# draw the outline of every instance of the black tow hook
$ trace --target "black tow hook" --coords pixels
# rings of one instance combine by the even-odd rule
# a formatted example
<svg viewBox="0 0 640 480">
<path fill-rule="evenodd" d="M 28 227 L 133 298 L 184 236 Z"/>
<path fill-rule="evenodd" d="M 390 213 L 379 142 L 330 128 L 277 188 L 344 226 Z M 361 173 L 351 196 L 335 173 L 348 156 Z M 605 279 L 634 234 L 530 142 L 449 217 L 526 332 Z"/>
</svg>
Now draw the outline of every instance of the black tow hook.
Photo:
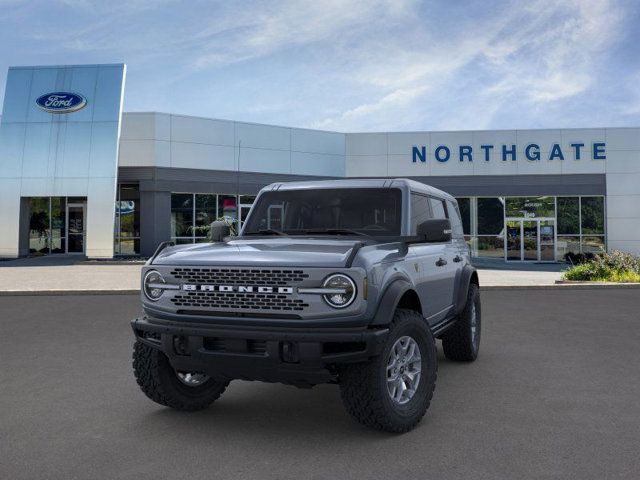
<svg viewBox="0 0 640 480">
<path fill-rule="evenodd" d="M 280 345 L 280 354 L 281 358 L 284 363 L 299 363 L 299 351 L 297 343 L 289 341 L 283 341 Z"/>
</svg>

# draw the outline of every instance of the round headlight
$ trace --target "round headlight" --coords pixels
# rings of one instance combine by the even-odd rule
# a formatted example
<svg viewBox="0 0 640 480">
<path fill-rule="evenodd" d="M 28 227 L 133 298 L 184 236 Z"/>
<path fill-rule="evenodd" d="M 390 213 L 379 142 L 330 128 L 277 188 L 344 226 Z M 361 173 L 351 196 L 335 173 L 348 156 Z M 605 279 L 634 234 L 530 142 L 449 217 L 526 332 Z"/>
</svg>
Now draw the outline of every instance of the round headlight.
<svg viewBox="0 0 640 480">
<path fill-rule="evenodd" d="M 143 282 L 143 290 L 146 296 L 149 300 L 156 301 L 163 295 L 164 289 L 160 286 L 166 283 L 164 279 L 160 273 L 154 270 L 151 270 L 145 274 Z"/>
<path fill-rule="evenodd" d="M 332 292 L 323 294 L 324 299 L 332 308 L 345 308 L 353 302 L 356 296 L 356 288 L 355 284 L 351 278 L 342 274 L 333 274 L 326 278 L 323 284 L 323 288 L 333 290 Z"/>
</svg>

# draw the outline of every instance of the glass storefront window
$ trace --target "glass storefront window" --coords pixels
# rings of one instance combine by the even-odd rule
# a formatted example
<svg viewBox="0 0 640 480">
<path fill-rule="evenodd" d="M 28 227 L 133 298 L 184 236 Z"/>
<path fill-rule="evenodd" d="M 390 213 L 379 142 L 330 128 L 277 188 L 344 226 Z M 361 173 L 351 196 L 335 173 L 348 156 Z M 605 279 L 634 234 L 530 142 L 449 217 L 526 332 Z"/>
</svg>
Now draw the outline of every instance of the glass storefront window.
<svg viewBox="0 0 640 480">
<path fill-rule="evenodd" d="M 504 258 L 504 239 L 501 235 L 499 236 L 477 236 L 477 251 L 479 257 Z"/>
<path fill-rule="evenodd" d="M 604 234 L 604 222 L 605 218 L 604 211 L 604 197 L 581 197 L 581 218 L 582 234 Z"/>
<path fill-rule="evenodd" d="M 513 257 L 526 260 L 535 257 L 539 260 L 552 261 L 554 258 L 561 261 L 566 253 L 592 252 L 605 251 L 606 247 L 605 230 L 605 201 L 603 196 L 569 196 L 565 197 L 540 196 L 536 197 L 498 197 L 492 198 L 474 197 L 457 199 L 463 221 L 465 234 L 474 256 L 504 257 L 504 242 L 502 238 L 507 233 L 504 229 L 505 218 L 540 222 L 535 239 L 531 238 L 529 243 L 536 241 L 539 247 L 536 254 L 527 255 L 528 243 L 520 239 L 518 253 L 518 241 L 515 240 Z M 540 218 L 548 218 L 550 223 L 544 223 Z M 531 229 L 529 236 L 534 235 Z"/>
<path fill-rule="evenodd" d="M 237 234 L 239 214 L 244 221 L 255 198 L 254 196 L 247 196 L 208 194 L 180 193 L 171 193 L 171 239 L 178 244 L 208 242 L 211 222 L 225 218 L 232 226 L 232 235 Z"/>
<path fill-rule="evenodd" d="M 30 253 L 49 253 L 50 239 L 50 199 L 48 198 L 29 198 L 30 219 L 29 242 Z"/>
<path fill-rule="evenodd" d="M 582 236 L 582 253 L 603 253 L 605 250 L 605 241 L 603 236 Z"/>
<path fill-rule="evenodd" d="M 140 253 L 140 194 L 138 185 L 126 184 L 122 184 L 118 186 L 115 215 L 115 226 L 114 251 L 116 255 L 136 255 Z"/>
<path fill-rule="evenodd" d="M 478 235 L 501 235 L 504 228 L 504 200 L 501 198 L 477 198 L 477 208 L 478 214 L 477 225 Z"/>
<path fill-rule="evenodd" d="M 580 218 L 579 197 L 557 197 L 557 210 L 558 234 L 565 235 L 580 235 Z"/>
<path fill-rule="evenodd" d="M 564 260 L 564 256 L 568 253 L 580 253 L 580 235 L 576 236 L 557 236 L 556 250 L 557 254 L 556 258 L 560 261 Z"/>
<path fill-rule="evenodd" d="M 87 199 L 83 197 L 33 197 L 28 199 L 28 204 L 30 220 L 29 225 L 29 250 L 31 254 L 51 254 L 84 253 L 85 222 L 86 206 Z M 80 215 L 80 219 L 73 218 L 69 212 L 73 206 Z M 71 238 L 77 241 L 78 248 L 72 248 Z M 68 233 L 73 231 L 72 236 Z"/>
<path fill-rule="evenodd" d="M 211 223 L 216 220 L 217 203 L 216 195 L 208 194 L 196 194 L 195 207 L 195 215 L 194 238 L 206 241 L 210 230 Z"/>
<path fill-rule="evenodd" d="M 30 218 L 29 247 L 30 253 L 50 254 L 53 253 L 66 253 L 66 241 L 65 237 L 66 227 L 66 197 L 35 197 L 29 199 Z"/>
<path fill-rule="evenodd" d="M 171 194 L 171 236 L 175 238 L 182 237 L 193 237 L 193 221 L 194 213 L 193 194 Z"/>
<path fill-rule="evenodd" d="M 471 198 L 456 198 L 458 205 L 459 210 L 462 221 L 463 229 L 465 235 L 471 235 Z"/>
<path fill-rule="evenodd" d="M 555 217 L 555 197 L 542 196 L 540 197 L 506 197 L 505 204 L 506 217 L 526 218 Z"/>
</svg>

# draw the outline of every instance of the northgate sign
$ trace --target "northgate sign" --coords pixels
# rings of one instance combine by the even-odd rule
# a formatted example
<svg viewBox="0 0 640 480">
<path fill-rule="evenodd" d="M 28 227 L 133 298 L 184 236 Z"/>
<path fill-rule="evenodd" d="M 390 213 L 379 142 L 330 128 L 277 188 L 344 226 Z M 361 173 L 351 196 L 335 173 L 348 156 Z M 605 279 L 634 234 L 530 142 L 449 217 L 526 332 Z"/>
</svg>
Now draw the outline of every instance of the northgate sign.
<svg viewBox="0 0 640 480">
<path fill-rule="evenodd" d="M 460 162 L 472 162 L 474 158 L 473 146 L 467 145 L 461 145 L 454 149 L 444 145 L 440 145 L 433 150 L 433 158 L 440 163 L 448 162 L 456 154 Z M 571 143 L 568 149 L 563 150 L 560 144 L 555 143 L 551 145 L 548 155 L 544 155 L 545 160 L 563 160 L 567 157 L 576 160 L 581 160 L 589 155 L 585 150 L 585 143 L 577 142 Z M 501 152 L 501 161 L 518 161 L 518 152 L 517 145 L 500 145 L 498 149 L 494 144 L 480 145 L 480 152 L 476 151 L 475 155 L 485 161 L 490 161 L 491 153 L 495 151 Z M 527 161 L 539 161 L 543 159 L 540 146 L 534 142 L 526 145 L 522 152 Z M 593 142 L 591 146 L 591 160 L 606 160 L 606 144 L 602 142 Z M 427 159 L 427 146 L 412 146 L 412 159 L 413 163 L 421 162 L 425 163 Z"/>
</svg>

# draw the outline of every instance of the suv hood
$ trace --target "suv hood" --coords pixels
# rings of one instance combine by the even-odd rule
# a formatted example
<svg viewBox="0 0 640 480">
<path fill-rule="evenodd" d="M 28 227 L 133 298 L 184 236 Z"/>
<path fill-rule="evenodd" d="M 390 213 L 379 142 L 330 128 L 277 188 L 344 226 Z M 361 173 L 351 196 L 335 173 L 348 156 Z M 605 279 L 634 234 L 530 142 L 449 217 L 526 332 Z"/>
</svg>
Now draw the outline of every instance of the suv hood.
<svg viewBox="0 0 640 480">
<path fill-rule="evenodd" d="M 278 238 L 270 238 L 232 240 L 227 242 L 168 247 L 161 251 L 159 255 L 153 260 L 153 265 L 223 265 L 246 266 L 284 266 L 307 267 L 344 267 L 352 249 L 362 240 L 346 239 L 315 239 L 290 237 Z"/>
</svg>

